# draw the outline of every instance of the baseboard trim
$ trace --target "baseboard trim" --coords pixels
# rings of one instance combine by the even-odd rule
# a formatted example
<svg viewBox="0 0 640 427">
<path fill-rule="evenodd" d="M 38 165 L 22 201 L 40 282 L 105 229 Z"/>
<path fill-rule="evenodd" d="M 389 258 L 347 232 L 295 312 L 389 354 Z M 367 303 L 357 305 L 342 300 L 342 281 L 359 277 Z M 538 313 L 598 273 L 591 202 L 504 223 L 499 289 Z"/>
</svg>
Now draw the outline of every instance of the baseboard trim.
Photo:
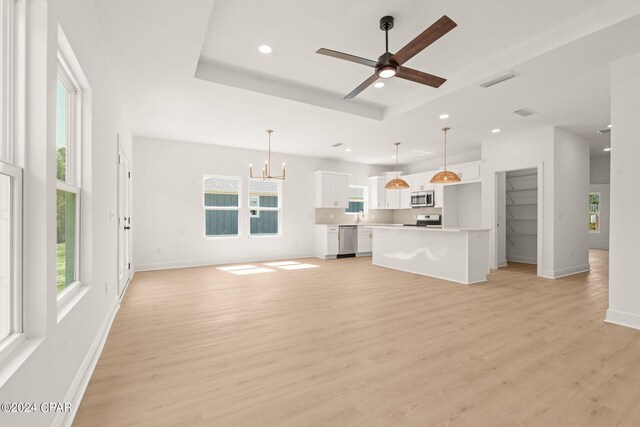
<svg viewBox="0 0 640 427">
<path fill-rule="evenodd" d="M 617 325 L 631 328 L 640 330 L 640 315 L 608 309 L 606 315 L 605 322 Z"/>
<path fill-rule="evenodd" d="M 590 249 L 609 250 L 609 246 L 604 246 L 592 245 L 594 246 L 590 246 Z"/>
<path fill-rule="evenodd" d="M 120 306 L 119 302 L 116 302 L 104 321 L 99 332 L 91 346 L 70 387 L 65 398 L 64 402 L 71 402 L 71 412 L 67 413 L 59 412 L 53 422 L 53 427 L 70 427 L 72 424 L 79 408 L 82 399 L 101 354 L 113 322 Z"/>
<path fill-rule="evenodd" d="M 186 268 L 210 266 L 231 264 L 240 263 L 254 263 L 271 261 L 309 258 L 314 258 L 315 254 L 310 254 L 308 255 L 284 256 L 261 258 L 262 259 L 248 258 L 243 259 L 233 258 L 205 261 L 201 260 L 197 261 L 183 261 L 152 264 L 143 264 L 135 266 L 135 271 L 138 272 L 171 269 Z"/>
<path fill-rule="evenodd" d="M 499 260 L 498 263 L 498 268 L 504 267 L 508 266 L 507 260 L 505 259 L 501 260 Z"/>
<path fill-rule="evenodd" d="M 554 271 L 552 278 L 556 279 L 576 274 L 590 271 L 590 264 L 583 265 L 577 266 Z"/>
<path fill-rule="evenodd" d="M 511 256 L 506 259 L 506 261 L 509 261 L 530 264 L 537 264 L 537 258 L 525 257 L 515 256 Z"/>
</svg>

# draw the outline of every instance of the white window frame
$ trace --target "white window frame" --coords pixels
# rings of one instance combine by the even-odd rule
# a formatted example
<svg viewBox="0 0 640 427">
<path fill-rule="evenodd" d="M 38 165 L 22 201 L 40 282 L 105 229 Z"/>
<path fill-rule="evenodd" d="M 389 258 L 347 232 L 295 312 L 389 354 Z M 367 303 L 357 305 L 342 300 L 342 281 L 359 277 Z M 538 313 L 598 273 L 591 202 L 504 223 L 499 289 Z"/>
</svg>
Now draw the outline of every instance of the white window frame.
<svg viewBox="0 0 640 427">
<path fill-rule="evenodd" d="M 594 230 L 589 229 L 589 233 L 593 234 L 597 234 L 601 233 L 601 223 L 600 225 L 601 216 L 600 205 L 601 207 L 602 196 L 600 192 L 589 192 L 589 198 L 593 195 L 598 195 L 598 210 L 593 212 L 589 209 L 589 215 L 596 215 L 597 217 L 597 228 L 598 229 Z M 589 223 L 591 223 L 590 220 Z"/>
<path fill-rule="evenodd" d="M 9 333 L 6 337 L 0 339 L 0 359 L 2 359 L 25 341 L 24 326 L 23 272 L 23 190 L 22 145 L 24 116 L 21 112 L 24 104 L 24 4 L 9 0 L 0 0 L 1 35 L 0 54 L 2 58 L 0 73 L 1 97 L 0 118 L 2 122 L 0 140 L 0 174 L 10 177 L 10 210 L 11 220 L 10 243 L 9 304 L 10 310 Z"/>
<path fill-rule="evenodd" d="M 0 174 L 7 176 L 11 178 L 11 235 L 10 252 L 12 256 L 10 266 L 11 270 L 9 287 L 10 291 L 10 305 L 11 309 L 9 335 L 3 339 L 0 339 L 0 354 L 8 352 L 20 343 L 24 337 L 23 334 L 23 319 L 22 272 L 22 215 L 23 173 L 22 168 L 0 161 Z"/>
<path fill-rule="evenodd" d="M 349 185 L 349 188 L 362 188 L 363 190 L 363 195 L 364 193 L 363 199 L 364 205 L 363 214 L 366 214 L 368 210 L 368 187 L 366 186 L 354 185 Z M 346 209 L 348 209 L 349 208 L 345 208 L 345 213 L 347 215 L 358 215 L 358 212 L 347 212 Z M 348 202 L 353 201 L 351 200 L 353 199 L 349 198 Z"/>
<path fill-rule="evenodd" d="M 203 235 L 206 240 L 229 239 L 238 239 L 243 235 L 241 215 L 243 203 L 242 202 L 243 196 L 242 198 L 243 181 L 241 176 L 233 176 L 221 175 L 205 174 L 202 178 L 202 184 L 201 201 L 203 209 Z M 218 178 L 223 179 L 236 180 L 238 184 L 238 206 L 206 206 L 205 201 L 205 196 L 206 192 L 205 185 L 205 178 Z M 206 211 L 209 210 L 234 210 L 238 211 L 238 233 L 235 235 L 207 235 L 206 222 Z"/>
<path fill-rule="evenodd" d="M 75 229 L 74 274 L 75 280 L 59 293 L 56 295 L 59 308 L 72 298 L 79 290 L 81 286 L 81 220 L 81 163 L 82 155 L 81 151 L 82 119 L 81 115 L 82 109 L 82 98 L 80 86 L 63 55 L 58 51 L 57 76 L 71 95 L 67 113 L 69 138 L 66 154 L 66 163 L 65 182 L 56 178 L 56 189 L 75 194 Z M 57 277 L 55 283 L 57 287 Z"/>
<path fill-rule="evenodd" d="M 259 207 L 259 197 L 258 200 L 258 206 L 250 206 L 251 196 L 250 184 L 247 185 L 247 198 L 249 205 L 248 215 L 249 217 L 247 227 L 249 238 L 276 238 L 282 236 L 282 227 L 283 223 L 282 216 L 282 204 L 283 206 L 282 196 L 283 182 L 279 180 L 272 181 L 277 184 L 278 189 L 277 193 L 278 203 L 278 207 Z M 260 211 L 278 211 L 278 233 L 272 234 L 251 234 L 250 218 L 260 218 Z M 262 181 L 262 178 L 248 178 L 249 183 L 252 181 Z M 256 211 L 255 216 L 250 212 L 254 210 Z"/>
</svg>

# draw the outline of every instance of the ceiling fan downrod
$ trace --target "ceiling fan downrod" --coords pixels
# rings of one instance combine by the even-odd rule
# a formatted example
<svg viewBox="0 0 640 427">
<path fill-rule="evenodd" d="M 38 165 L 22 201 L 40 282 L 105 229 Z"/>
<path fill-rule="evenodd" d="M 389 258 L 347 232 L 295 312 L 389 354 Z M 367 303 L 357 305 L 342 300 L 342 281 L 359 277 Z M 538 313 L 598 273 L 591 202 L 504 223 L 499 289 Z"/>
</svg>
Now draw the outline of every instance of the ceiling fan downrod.
<svg viewBox="0 0 640 427">
<path fill-rule="evenodd" d="M 385 16 L 380 19 L 380 29 L 385 32 L 385 52 L 389 54 L 388 35 L 388 31 L 392 29 L 394 25 L 394 18 L 391 16 Z"/>
</svg>

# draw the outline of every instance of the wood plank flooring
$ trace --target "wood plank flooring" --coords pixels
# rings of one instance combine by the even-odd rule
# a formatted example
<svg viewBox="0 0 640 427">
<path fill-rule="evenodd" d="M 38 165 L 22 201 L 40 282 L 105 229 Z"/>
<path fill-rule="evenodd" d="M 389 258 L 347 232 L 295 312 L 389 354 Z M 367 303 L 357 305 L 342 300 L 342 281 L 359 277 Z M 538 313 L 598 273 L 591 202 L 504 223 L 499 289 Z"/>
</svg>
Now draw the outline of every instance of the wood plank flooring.
<svg viewBox="0 0 640 427">
<path fill-rule="evenodd" d="M 75 421 L 74 426 L 399 425 L 506 426 L 640 426 L 640 331 L 603 323 L 607 303 L 608 251 L 591 251 L 592 271 L 553 281 L 535 277 L 535 267 L 518 263 L 491 273 L 489 283 L 467 286 L 374 266 L 369 257 L 326 261 L 315 259 L 301 260 L 320 268 L 288 270 L 240 275 L 208 267 L 137 273 L 125 297 Z"/>
</svg>

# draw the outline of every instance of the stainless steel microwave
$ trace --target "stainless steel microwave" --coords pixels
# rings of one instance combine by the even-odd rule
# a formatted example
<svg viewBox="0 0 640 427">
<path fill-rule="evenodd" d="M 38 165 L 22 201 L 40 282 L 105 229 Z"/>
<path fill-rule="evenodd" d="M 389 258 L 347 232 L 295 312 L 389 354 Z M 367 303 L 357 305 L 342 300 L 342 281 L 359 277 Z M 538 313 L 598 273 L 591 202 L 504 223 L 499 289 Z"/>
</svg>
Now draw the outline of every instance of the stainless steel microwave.
<svg viewBox="0 0 640 427">
<path fill-rule="evenodd" d="M 434 191 L 429 190 L 427 191 L 420 191 L 411 193 L 411 208 L 424 207 L 434 207 Z"/>
</svg>

